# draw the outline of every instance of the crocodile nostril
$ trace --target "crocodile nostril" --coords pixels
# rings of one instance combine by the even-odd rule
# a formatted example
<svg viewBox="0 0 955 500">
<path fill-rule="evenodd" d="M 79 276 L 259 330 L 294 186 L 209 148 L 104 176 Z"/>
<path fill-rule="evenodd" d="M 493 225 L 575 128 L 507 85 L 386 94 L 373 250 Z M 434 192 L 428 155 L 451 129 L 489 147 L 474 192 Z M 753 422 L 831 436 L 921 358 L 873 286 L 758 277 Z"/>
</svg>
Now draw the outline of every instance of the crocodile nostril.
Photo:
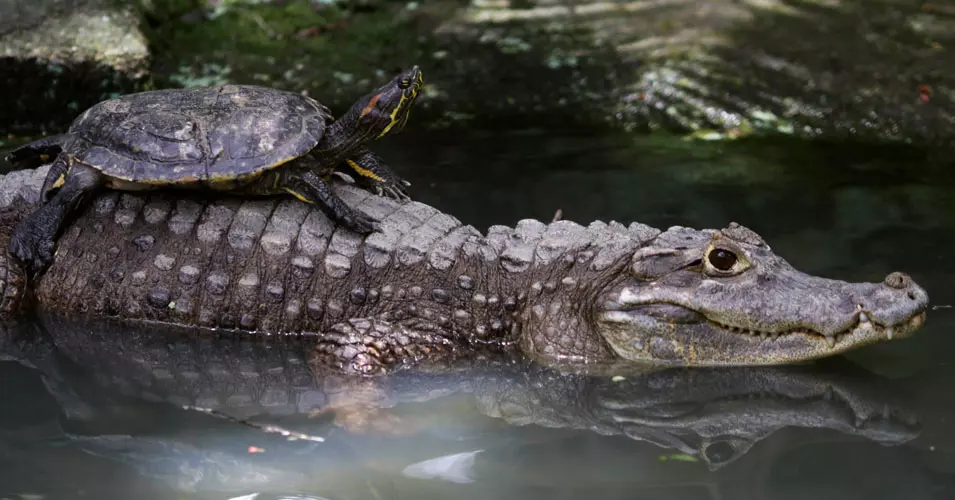
<svg viewBox="0 0 955 500">
<path fill-rule="evenodd" d="M 888 275 L 884 280 L 884 284 L 892 288 L 898 289 L 902 289 L 906 288 L 911 284 L 911 280 L 906 274 L 899 272 L 893 272 Z"/>
<path fill-rule="evenodd" d="M 911 300 L 915 301 L 917 299 L 916 295 L 913 291 L 909 291 L 908 293 L 907 291 L 907 297 Z"/>
</svg>

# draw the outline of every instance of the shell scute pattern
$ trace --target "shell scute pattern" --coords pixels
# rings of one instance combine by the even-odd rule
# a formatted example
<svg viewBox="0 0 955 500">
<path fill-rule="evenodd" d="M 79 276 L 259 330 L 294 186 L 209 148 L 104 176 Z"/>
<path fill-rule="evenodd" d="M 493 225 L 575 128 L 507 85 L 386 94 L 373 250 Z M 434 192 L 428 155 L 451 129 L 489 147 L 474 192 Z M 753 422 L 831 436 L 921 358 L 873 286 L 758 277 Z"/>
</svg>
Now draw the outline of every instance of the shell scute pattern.
<svg viewBox="0 0 955 500">
<path fill-rule="evenodd" d="M 108 176 L 131 182 L 153 185 L 189 184 L 198 181 L 238 181 L 254 177 L 307 153 L 317 145 L 330 118 L 327 108 L 308 97 L 295 93 L 253 86 L 228 85 L 223 87 L 150 91 L 121 97 L 95 105 L 82 115 L 69 130 L 75 138 L 69 149 L 77 161 L 101 170 Z"/>
</svg>

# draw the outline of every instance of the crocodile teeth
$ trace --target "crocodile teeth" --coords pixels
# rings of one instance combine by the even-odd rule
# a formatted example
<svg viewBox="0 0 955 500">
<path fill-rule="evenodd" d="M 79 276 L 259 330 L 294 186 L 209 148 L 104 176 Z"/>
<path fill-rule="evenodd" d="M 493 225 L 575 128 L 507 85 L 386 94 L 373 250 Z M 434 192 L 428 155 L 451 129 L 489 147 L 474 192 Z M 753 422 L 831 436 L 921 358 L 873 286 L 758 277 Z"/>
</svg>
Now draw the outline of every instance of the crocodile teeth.
<svg viewBox="0 0 955 500">
<path fill-rule="evenodd" d="M 859 315 L 859 322 L 860 324 L 869 322 L 869 319 L 865 312 L 860 312 Z"/>
<path fill-rule="evenodd" d="M 836 342 L 836 338 L 833 336 L 825 336 L 825 338 L 827 342 L 829 347 L 832 348 L 835 346 Z"/>
<path fill-rule="evenodd" d="M 892 340 L 893 339 L 894 331 L 894 327 L 888 327 L 885 329 L 888 340 Z"/>
</svg>

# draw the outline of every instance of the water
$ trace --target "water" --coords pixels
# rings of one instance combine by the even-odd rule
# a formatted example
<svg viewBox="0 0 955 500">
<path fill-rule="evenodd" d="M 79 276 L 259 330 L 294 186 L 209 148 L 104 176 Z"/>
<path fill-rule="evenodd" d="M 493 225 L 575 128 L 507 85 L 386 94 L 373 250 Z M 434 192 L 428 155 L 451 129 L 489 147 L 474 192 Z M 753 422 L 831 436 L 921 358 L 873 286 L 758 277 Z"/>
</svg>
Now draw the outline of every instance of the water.
<svg viewBox="0 0 955 500">
<path fill-rule="evenodd" d="M 56 348 L 28 324 L 17 341 L 7 343 L 0 366 L 0 498 L 98 498 L 559 499 L 582 498 L 738 499 L 938 499 L 955 497 L 955 414 L 952 315 L 955 212 L 951 169 L 914 148 L 801 143 L 790 140 L 704 144 L 657 137 L 593 136 L 529 130 L 518 132 L 408 134 L 387 140 L 377 150 L 414 184 L 414 196 L 481 228 L 531 217 L 549 220 L 559 208 L 567 219 L 585 223 L 596 219 L 719 228 L 734 220 L 760 232 L 777 253 L 805 272 L 848 280 L 881 280 L 889 271 L 904 270 L 929 291 L 933 306 L 926 325 L 913 339 L 869 347 L 815 366 L 724 370 L 678 370 L 613 380 L 564 374 L 510 360 L 491 360 L 450 373 L 405 373 L 370 385 L 313 376 L 286 346 L 252 343 L 183 341 L 124 332 L 122 343 L 110 343 L 58 326 Z M 229 414 L 324 437 L 324 442 L 290 441 L 262 430 L 176 407 L 180 402 L 213 403 Z M 308 417 L 309 411 L 331 403 L 341 409 Z"/>
</svg>

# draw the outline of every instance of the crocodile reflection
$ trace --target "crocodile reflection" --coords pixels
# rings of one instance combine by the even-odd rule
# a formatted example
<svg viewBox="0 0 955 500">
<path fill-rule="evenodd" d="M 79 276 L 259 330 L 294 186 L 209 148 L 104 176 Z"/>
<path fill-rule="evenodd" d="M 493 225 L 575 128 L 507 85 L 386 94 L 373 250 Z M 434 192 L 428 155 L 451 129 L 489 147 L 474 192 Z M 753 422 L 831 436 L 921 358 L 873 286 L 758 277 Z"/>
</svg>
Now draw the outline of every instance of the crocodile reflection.
<svg viewBox="0 0 955 500">
<path fill-rule="evenodd" d="M 185 404 L 201 406 L 255 422 L 276 422 L 291 429 L 316 435 L 345 435 L 326 419 L 308 417 L 322 411 L 342 412 L 355 407 L 382 411 L 371 418 L 394 417 L 388 409 L 401 405 L 425 405 L 449 398 L 467 398 L 481 415 L 452 415 L 457 422 L 473 422 L 477 418 L 508 424 L 457 432 L 479 432 L 513 446 L 513 437 L 502 430 L 530 424 L 546 428 L 588 432 L 646 442 L 702 461 L 714 471 L 749 453 L 757 442 L 786 427 L 832 430 L 891 446 L 914 439 L 921 429 L 917 413 L 886 380 L 838 359 L 810 366 L 687 369 L 681 368 L 617 377 L 561 372 L 523 361 L 492 356 L 397 373 L 374 379 L 331 377 L 312 370 L 297 344 L 230 338 L 215 339 L 162 335 L 154 331 L 111 331 L 108 323 L 59 325 L 49 330 L 56 352 L 29 361 L 41 370 L 48 388 L 70 417 L 100 422 L 96 427 L 110 432 L 70 436 L 74 443 L 88 452 L 135 465 L 138 470 L 159 474 L 178 489 L 228 489 L 311 483 L 318 468 L 340 465 L 347 454 L 331 439 L 323 443 L 290 442 L 271 436 L 267 461 L 247 451 L 248 436 L 265 436 L 257 430 L 216 420 L 214 433 L 206 428 L 211 417 L 179 409 Z M 157 428 L 146 437 L 125 434 L 130 414 L 147 400 L 151 412 L 163 412 L 162 421 L 178 420 L 172 433 Z M 418 432 L 430 426 L 395 417 L 394 422 L 400 432 Z M 370 439 L 361 443 L 362 454 L 384 455 L 379 441 Z M 393 474 L 407 468 L 409 459 L 405 456 Z M 235 435 L 223 437 L 223 426 Z M 414 447 L 414 434 L 405 446 Z"/>
<path fill-rule="evenodd" d="M 617 380 L 601 378 L 583 380 L 579 389 L 577 407 L 583 406 L 590 413 L 589 428 L 623 434 L 634 439 L 673 449 L 705 461 L 711 469 L 717 469 L 741 457 L 757 442 L 785 427 L 823 428 L 863 437 L 887 445 L 898 445 L 917 437 L 919 426 L 917 414 L 877 386 L 879 380 L 866 372 L 846 373 L 846 365 L 831 369 L 806 367 L 777 369 L 720 369 L 670 370 Z M 498 414 L 512 423 L 522 422 L 520 406 Z M 501 398 L 485 392 L 479 396 L 490 405 L 486 411 L 500 406 Z M 574 400 L 566 398 L 550 402 L 548 406 L 574 408 Z M 554 386 L 568 385 L 566 377 L 550 373 L 546 379 L 556 379 Z M 523 390 L 551 384 L 536 382 L 522 386 Z M 571 392 L 565 387 L 552 393 L 565 395 Z M 546 425 L 553 423 L 545 419 L 534 423 Z M 529 401 L 533 397 L 523 396 L 522 400 Z M 494 383 L 511 381 L 502 378 Z"/>
</svg>

